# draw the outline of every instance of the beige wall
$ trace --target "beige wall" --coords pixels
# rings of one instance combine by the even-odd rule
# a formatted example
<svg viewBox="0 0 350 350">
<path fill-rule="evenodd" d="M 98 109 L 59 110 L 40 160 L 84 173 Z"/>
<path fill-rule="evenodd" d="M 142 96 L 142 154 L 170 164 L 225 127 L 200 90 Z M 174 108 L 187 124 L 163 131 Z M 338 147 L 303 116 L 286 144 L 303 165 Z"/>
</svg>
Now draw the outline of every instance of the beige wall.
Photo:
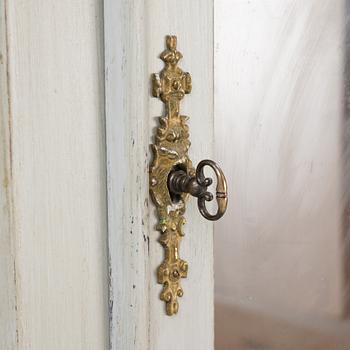
<svg viewBox="0 0 350 350">
<path fill-rule="evenodd" d="M 343 0 L 262 0 L 240 1 L 218 0 L 215 9 L 215 107 L 216 159 L 221 163 L 228 177 L 230 195 L 227 215 L 215 227 L 215 276 L 217 301 L 246 308 L 263 310 L 282 315 L 302 315 L 339 316 L 344 309 L 342 248 L 345 228 L 342 221 L 343 209 L 347 194 L 346 160 L 342 154 L 344 144 L 343 133 L 345 120 L 343 108 L 344 84 L 344 40 L 345 5 Z"/>
</svg>

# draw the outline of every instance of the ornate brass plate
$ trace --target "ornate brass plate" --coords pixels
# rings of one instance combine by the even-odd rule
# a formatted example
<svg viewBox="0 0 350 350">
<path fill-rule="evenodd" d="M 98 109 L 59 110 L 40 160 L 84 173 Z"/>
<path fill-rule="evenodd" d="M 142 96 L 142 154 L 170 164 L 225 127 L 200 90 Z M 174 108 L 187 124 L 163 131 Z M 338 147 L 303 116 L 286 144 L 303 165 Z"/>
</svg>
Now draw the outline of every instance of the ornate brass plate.
<svg viewBox="0 0 350 350">
<path fill-rule="evenodd" d="M 224 214 L 227 207 L 227 184 L 223 171 L 213 160 L 202 160 L 198 165 L 196 171 L 192 166 L 188 153 L 190 145 L 188 127 L 186 123 L 187 117 L 179 114 L 179 108 L 180 102 L 185 95 L 191 92 L 191 74 L 182 71 L 177 65 L 183 54 L 176 50 L 177 40 L 175 36 L 166 36 L 166 49 L 160 57 L 166 65 L 160 74 L 152 74 L 152 92 L 154 97 L 160 98 L 165 105 L 165 116 L 158 119 L 160 125 L 157 129 L 154 142 L 152 146 L 154 156 L 150 169 L 150 191 L 158 212 L 159 220 L 157 228 L 161 233 L 159 240 L 165 250 L 165 257 L 157 272 L 158 283 L 163 284 L 163 289 L 160 295 L 160 299 L 166 302 L 166 314 L 171 315 L 178 313 L 178 297 L 182 296 L 183 292 L 180 282 L 181 278 L 187 277 L 188 266 L 186 262 L 179 257 L 179 245 L 183 235 L 182 227 L 185 222 L 184 216 L 186 203 L 189 194 L 198 198 L 198 208 L 202 216 L 209 220 L 219 220 Z M 213 193 L 208 192 L 208 188 L 213 182 L 211 178 L 206 178 L 203 171 L 206 166 L 213 168 L 216 178 L 216 192 L 217 210 L 215 214 L 211 214 L 206 207 L 206 202 L 214 199 Z"/>
<path fill-rule="evenodd" d="M 154 97 L 158 97 L 165 105 L 165 116 L 159 118 L 159 124 L 152 147 L 153 151 L 153 159 L 150 169 L 150 192 L 157 209 L 159 220 L 157 227 L 161 234 L 159 241 L 163 246 L 165 250 L 164 260 L 158 268 L 157 275 L 158 283 L 163 284 L 163 288 L 159 298 L 166 303 L 166 315 L 172 315 L 177 313 L 179 308 L 178 297 L 182 297 L 183 291 L 180 280 L 187 276 L 188 268 L 187 262 L 181 259 L 179 255 L 180 241 L 184 234 L 182 228 L 184 222 L 185 204 L 188 198 L 188 193 L 183 193 L 176 196 L 171 196 L 168 187 L 168 178 L 170 173 L 175 170 L 183 170 L 190 176 L 194 176 L 195 172 L 188 154 L 190 145 L 188 127 L 186 123 L 187 117 L 179 114 L 180 102 L 185 95 L 191 92 L 191 78 L 190 74 L 182 71 L 178 66 L 178 61 L 182 58 L 182 54 L 177 50 L 177 36 L 166 36 L 166 50 L 159 56 L 165 63 L 164 69 L 158 74 L 152 74 L 152 92 Z"/>
</svg>

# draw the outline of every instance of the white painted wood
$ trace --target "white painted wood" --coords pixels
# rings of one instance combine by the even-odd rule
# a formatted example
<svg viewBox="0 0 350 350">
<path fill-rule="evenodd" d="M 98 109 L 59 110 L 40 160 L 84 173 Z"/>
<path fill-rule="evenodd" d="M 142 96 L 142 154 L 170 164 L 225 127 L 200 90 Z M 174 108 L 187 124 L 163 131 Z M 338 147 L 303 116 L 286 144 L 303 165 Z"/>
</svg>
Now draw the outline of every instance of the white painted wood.
<svg viewBox="0 0 350 350">
<path fill-rule="evenodd" d="M 148 223 L 148 168 L 149 136 L 148 93 L 149 87 L 147 67 L 147 43 L 145 39 L 145 26 L 144 22 L 145 8 L 142 1 L 105 1 L 105 73 L 106 115 L 107 167 L 109 252 L 110 286 L 110 349 L 148 349 L 149 315 L 149 257 L 148 253 L 150 241 Z"/>
<path fill-rule="evenodd" d="M 286 316 L 311 314 L 317 317 L 341 316 L 343 309 L 343 287 L 344 279 L 343 242 L 344 228 L 343 224 L 344 202 L 348 199 L 349 176 L 344 165 L 349 161 L 342 152 L 345 140 L 343 130 L 347 116 L 343 114 L 344 87 L 345 27 L 345 3 L 341 0 L 263 0 L 241 1 L 217 0 L 215 10 L 215 109 L 216 159 L 221 162 L 231 185 L 229 207 L 226 216 L 216 225 L 216 296 L 219 301 L 243 308 L 258 309 Z"/>
<path fill-rule="evenodd" d="M 148 185 L 149 145 L 152 141 L 152 132 L 163 109 L 162 102 L 149 96 L 150 74 L 158 71 L 164 66 L 158 57 L 164 48 L 164 35 L 173 34 L 178 35 L 178 49 L 185 55 L 180 65 L 191 73 L 193 80 L 193 91 L 182 103 L 182 112 L 190 117 L 190 128 L 192 144 L 190 152 L 194 164 L 212 156 L 213 136 L 213 71 L 212 59 L 213 44 L 213 0 L 198 1 L 154 1 L 150 2 L 105 0 L 105 50 L 106 96 L 109 241 L 110 267 L 111 349 L 213 349 L 213 287 L 212 224 L 203 219 L 196 208 L 196 200 L 191 200 L 186 214 L 187 222 L 185 229 L 186 235 L 181 246 L 181 256 L 190 263 L 188 279 L 183 280 L 184 296 L 180 301 L 180 312 L 172 318 L 165 315 L 164 304 L 159 299 L 161 287 L 156 281 L 156 270 L 163 258 L 163 251 L 157 240 L 159 234 L 155 229 L 156 219 L 154 207 L 149 198 Z"/>
<path fill-rule="evenodd" d="M 213 152 L 213 33 L 213 4 L 212 0 L 170 1 L 159 0 L 150 3 L 148 23 L 148 72 L 158 72 L 163 66 L 163 62 L 155 58 L 164 47 L 164 35 L 169 33 L 178 35 L 178 49 L 182 52 L 184 57 L 181 63 L 181 67 L 192 74 L 193 88 L 191 94 L 185 97 L 181 106 L 182 112 L 190 117 L 189 121 L 191 146 L 190 155 L 195 167 L 201 159 L 212 158 Z M 180 254 L 189 264 L 189 271 L 187 279 L 183 280 L 184 295 L 180 300 L 179 314 L 170 319 L 164 313 L 164 305 L 159 300 L 160 285 L 156 285 L 155 269 L 162 260 L 163 254 L 163 249 L 156 241 L 158 234 L 154 229 L 156 223 L 154 213 L 150 212 L 150 237 L 153 242 L 150 247 L 151 277 L 150 286 L 151 290 L 150 349 L 185 349 L 183 350 L 199 349 L 208 350 L 213 348 L 213 244 L 212 239 L 213 225 L 202 217 L 197 208 L 197 202 L 194 198 L 190 200 L 185 216 L 187 220 L 184 230 L 186 235 L 181 243 Z M 151 126 L 155 125 L 155 116 L 159 116 L 162 112 L 162 103 L 156 99 L 150 99 L 149 117 L 151 121 Z"/>
<path fill-rule="evenodd" d="M 16 349 L 16 345 L 17 341 L 16 336 L 16 292 L 15 257 L 13 237 L 11 233 L 13 232 L 13 220 L 12 222 L 13 202 L 11 160 L 11 149 L 10 130 L 12 121 L 9 100 L 10 98 L 8 86 L 9 82 L 8 75 L 8 52 L 5 7 L 5 0 L 0 1 L 0 348 L 9 350 Z"/>
<path fill-rule="evenodd" d="M 10 177 L 7 191 L 12 197 L 4 208 L 10 210 L 8 224 L 2 222 L 1 242 L 9 239 L 14 242 L 17 289 L 17 324 L 18 346 L 13 345 L 13 321 L 9 320 L 9 330 L 6 349 L 47 350 L 108 349 L 107 248 L 104 131 L 103 62 L 103 39 L 102 2 L 97 0 L 58 1 L 48 0 L 13 1 L 6 1 L 7 62 L 3 55 L 2 72 L 7 68 L 9 91 L 1 90 L 1 99 L 8 96 L 10 114 L 5 112 L 1 118 L 1 136 L 5 135 L 5 150 L 1 149 L 1 166 L 5 163 L 8 172 L 10 162 Z M 7 241 L 1 256 L 7 259 L 9 268 L 9 279 L 13 275 L 11 264 L 13 257 Z M 10 294 L 8 311 L 0 316 L 2 326 L 13 309 L 13 285 L 7 288 Z M 2 87 L 7 77 L 1 76 Z"/>
</svg>

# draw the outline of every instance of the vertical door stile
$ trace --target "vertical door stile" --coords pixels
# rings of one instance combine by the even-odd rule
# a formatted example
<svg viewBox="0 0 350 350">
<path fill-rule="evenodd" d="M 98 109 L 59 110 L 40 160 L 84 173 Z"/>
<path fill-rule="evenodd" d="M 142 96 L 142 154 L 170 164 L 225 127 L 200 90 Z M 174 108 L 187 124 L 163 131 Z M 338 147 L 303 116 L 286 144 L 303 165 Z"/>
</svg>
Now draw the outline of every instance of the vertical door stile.
<svg viewBox="0 0 350 350">
<path fill-rule="evenodd" d="M 187 222 L 184 228 L 185 236 L 181 245 L 181 254 L 189 263 L 189 273 L 183 284 L 184 293 L 178 315 L 171 317 L 166 315 L 163 302 L 158 299 L 163 286 L 157 283 L 156 271 L 163 258 L 163 249 L 158 241 L 160 233 L 156 229 L 157 220 L 155 208 L 149 198 L 148 173 L 153 130 L 158 124 L 158 117 L 164 114 L 161 101 L 151 97 L 150 88 L 151 73 L 156 72 L 163 68 L 159 55 L 165 48 L 165 36 L 170 34 L 178 36 L 178 48 L 184 55 L 180 66 L 186 71 L 190 71 L 193 79 L 193 88 L 190 98 L 184 101 L 180 113 L 189 116 L 190 140 L 195 140 L 189 150 L 192 159 L 195 164 L 205 156 L 211 158 L 213 151 L 213 0 L 179 1 L 160 0 L 150 2 L 105 0 L 105 58 L 107 165 L 109 253 L 110 275 L 110 344 L 111 350 L 124 349 L 205 349 L 213 349 L 214 340 L 213 317 L 213 225 L 201 217 L 194 201 L 187 206 L 185 217 Z"/>
<path fill-rule="evenodd" d="M 139 1 L 105 1 L 105 77 L 107 164 L 108 213 L 110 291 L 110 348 L 114 350 L 119 349 L 148 349 L 149 299 L 149 281 L 148 255 L 150 242 L 148 232 L 148 164 L 149 124 L 147 106 L 149 91 L 147 67 L 147 44 L 145 40 L 145 4 Z"/>
<path fill-rule="evenodd" d="M 1 312 L 0 323 L 0 349 L 14 349 L 16 345 L 17 339 L 16 332 L 17 328 L 16 313 L 16 286 L 15 253 L 13 248 L 14 240 L 14 232 L 12 222 L 13 213 L 11 165 L 11 101 L 9 92 L 8 57 L 8 43 L 7 41 L 8 31 L 6 19 L 6 5 L 4 0 L 0 0 L 0 101 L 0 203 L 0 244 L 1 248 L 0 255 L 0 308 Z"/>
<path fill-rule="evenodd" d="M 189 152 L 195 165 L 204 157 L 212 158 L 213 152 L 213 0 L 176 1 L 160 0 L 150 2 L 105 0 L 105 51 L 106 115 L 109 253 L 110 275 L 110 346 L 112 350 L 121 349 L 199 349 L 210 350 L 214 347 L 213 306 L 213 225 L 200 216 L 195 200 L 188 204 L 185 215 L 184 236 L 181 246 L 181 256 L 190 263 L 188 276 L 183 282 L 184 294 L 178 314 L 173 317 L 166 316 L 163 302 L 158 299 L 162 288 L 157 282 L 156 270 L 163 259 L 163 249 L 158 241 L 160 233 L 156 229 L 157 218 L 155 208 L 149 199 L 148 172 L 153 131 L 158 124 L 158 118 L 164 114 L 161 101 L 151 97 L 150 88 L 151 73 L 160 71 L 163 67 L 159 56 L 165 47 L 165 35 L 174 35 L 178 36 L 178 48 L 182 53 L 181 67 L 192 74 L 193 88 L 190 97 L 184 100 L 179 113 L 189 116 L 190 138 L 193 142 Z"/>
</svg>

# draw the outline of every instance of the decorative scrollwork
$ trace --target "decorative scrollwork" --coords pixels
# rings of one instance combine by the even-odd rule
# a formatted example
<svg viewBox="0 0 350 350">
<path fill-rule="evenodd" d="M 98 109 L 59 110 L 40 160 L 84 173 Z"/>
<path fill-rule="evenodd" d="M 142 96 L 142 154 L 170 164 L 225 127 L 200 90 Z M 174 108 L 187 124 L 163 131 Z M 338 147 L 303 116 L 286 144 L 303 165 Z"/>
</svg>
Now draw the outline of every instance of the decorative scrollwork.
<svg viewBox="0 0 350 350">
<path fill-rule="evenodd" d="M 177 65 L 182 55 L 177 49 L 177 36 L 166 36 L 166 50 L 159 56 L 165 63 L 164 69 L 158 74 L 152 74 L 152 95 L 161 99 L 165 105 L 165 116 L 159 118 L 159 125 L 152 148 L 153 152 L 153 159 L 150 168 L 150 192 L 157 209 L 159 220 L 157 227 L 161 234 L 159 241 L 165 249 L 164 259 L 157 272 L 158 283 L 163 284 L 163 289 L 159 298 L 166 303 L 166 315 L 172 315 L 177 313 L 179 308 L 178 297 L 182 297 L 183 293 L 180 280 L 187 276 L 188 266 L 186 262 L 179 257 L 179 248 L 181 239 L 184 235 L 182 228 L 184 221 L 185 205 L 189 194 L 183 193 L 172 199 L 168 187 L 168 178 L 171 171 L 175 169 L 181 169 L 193 177 L 195 173 L 188 155 L 190 144 L 188 127 L 186 123 L 187 117 L 179 114 L 179 108 L 180 102 L 185 95 L 191 92 L 191 78 L 190 74 L 182 71 Z"/>
</svg>

